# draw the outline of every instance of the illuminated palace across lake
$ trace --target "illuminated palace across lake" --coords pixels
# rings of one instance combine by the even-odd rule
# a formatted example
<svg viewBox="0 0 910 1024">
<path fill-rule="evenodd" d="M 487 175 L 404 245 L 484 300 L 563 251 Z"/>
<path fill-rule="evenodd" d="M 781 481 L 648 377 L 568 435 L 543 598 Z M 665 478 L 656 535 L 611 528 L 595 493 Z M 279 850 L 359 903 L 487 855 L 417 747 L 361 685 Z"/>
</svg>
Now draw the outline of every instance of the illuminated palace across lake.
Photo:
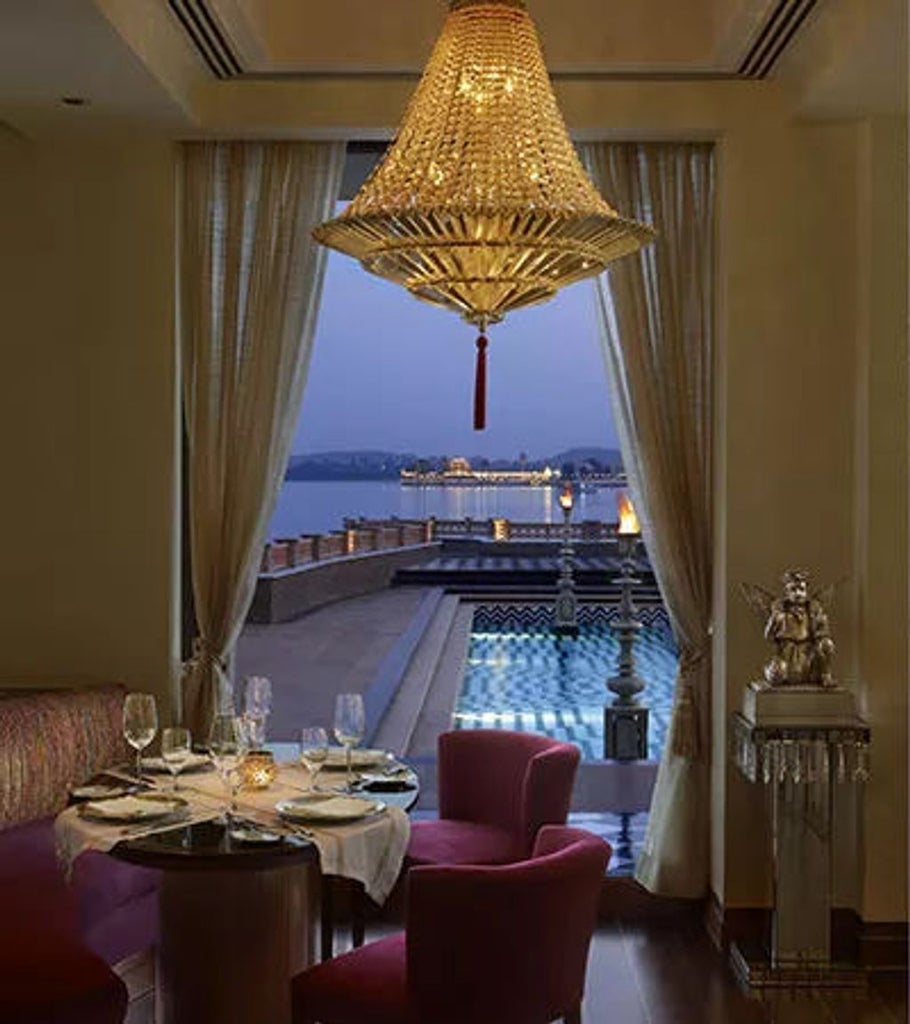
<svg viewBox="0 0 910 1024">
<path fill-rule="evenodd" d="M 560 469 L 547 466 L 529 469 L 474 469 L 466 458 L 458 457 L 449 460 L 444 470 L 401 470 L 400 478 L 402 485 L 419 486 L 555 486 L 562 482 L 562 473 Z M 586 474 L 584 481 L 608 486 L 625 484 L 625 473 L 610 474 Z"/>
</svg>

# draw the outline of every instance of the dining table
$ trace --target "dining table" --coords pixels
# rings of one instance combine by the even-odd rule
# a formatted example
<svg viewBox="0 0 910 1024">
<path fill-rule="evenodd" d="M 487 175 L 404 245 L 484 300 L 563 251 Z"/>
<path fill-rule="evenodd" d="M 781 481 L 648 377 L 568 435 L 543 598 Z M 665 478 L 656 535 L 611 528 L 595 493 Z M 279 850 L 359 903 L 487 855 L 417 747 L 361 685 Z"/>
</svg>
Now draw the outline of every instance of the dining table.
<svg viewBox="0 0 910 1024">
<path fill-rule="evenodd" d="M 417 798 L 417 778 L 403 766 L 388 762 L 385 791 L 342 794 L 344 774 L 326 773 L 319 793 L 313 794 L 307 770 L 280 757 L 290 752 L 276 745 L 277 778 L 266 788 L 238 793 L 235 815 L 228 824 L 222 819 L 228 795 L 215 771 L 200 771 L 180 776 L 176 794 L 166 776 L 142 776 L 142 794 L 177 797 L 181 805 L 174 821 L 128 824 L 100 821 L 85 813 L 85 804 L 70 806 L 56 821 L 57 850 L 66 865 L 85 849 L 102 849 L 116 858 L 162 872 L 159 894 L 160 933 L 156 956 L 156 1024 L 291 1024 L 290 978 L 318 959 L 317 937 L 322 923 L 322 953 L 331 952 L 331 898 L 334 880 L 343 879 L 382 904 L 397 879 L 409 835 L 407 811 Z M 278 811 L 287 801 L 309 808 L 309 801 L 331 800 L 337 797 L 368 800 L 372 808 L 347 820 L 299 820 Z M 383 776 L 372 775 L 382 788 Z"/>
</svg>

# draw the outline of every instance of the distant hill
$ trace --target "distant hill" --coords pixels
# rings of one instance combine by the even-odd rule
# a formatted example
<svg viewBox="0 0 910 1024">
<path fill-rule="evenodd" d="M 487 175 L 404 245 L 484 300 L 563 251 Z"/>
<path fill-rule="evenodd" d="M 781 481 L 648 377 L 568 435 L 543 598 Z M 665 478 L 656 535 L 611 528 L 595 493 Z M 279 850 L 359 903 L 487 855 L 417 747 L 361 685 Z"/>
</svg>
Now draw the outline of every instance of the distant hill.
<svg viewBox="0 0 910 1024">
<path fill-rule="evenodd" d="M 602 470 L 611 469 L 620 469 L 622 465 L 622 458 L 618 449 L 613 448 L 591 447 L 580 446 L 560 452 L 550 457 L 546 462 L 551 465 L 561 467 L 568 464 L 578 469 L 587 463 L 595 468 L 599 466 Z"/>
<path fill-rule="evenodd" d="M 291 456 L 284 479 L 295 480 L 392 479 L 397 479 L 401 469 L 413 464 L 417 457 L 412 453 L 401 454 L 379 450 L 356 450 L 352 451 L 333 451 Z"/>
</svg>

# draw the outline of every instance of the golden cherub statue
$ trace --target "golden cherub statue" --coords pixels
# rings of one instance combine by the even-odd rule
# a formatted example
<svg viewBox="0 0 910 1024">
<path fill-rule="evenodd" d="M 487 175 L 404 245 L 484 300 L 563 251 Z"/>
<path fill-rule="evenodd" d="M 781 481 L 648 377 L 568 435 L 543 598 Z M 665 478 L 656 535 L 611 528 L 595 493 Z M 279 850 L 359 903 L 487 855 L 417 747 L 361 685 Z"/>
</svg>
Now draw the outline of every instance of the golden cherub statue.
<svg viewBox="0 0 910 1024">
<path fill-rule="evenodd" d="M 763 587 L 753 584 L 741 584 L 740 589 L 750 607 L 762 616 L 765 622 L 764 636 L 775 645 L 776 652 L 764 667 L 765 681 L 772 686 L 796 685 L 834 687 L 831 665 L 835 649 L 824 605 L 833 597 L 834 586 L 828 587 L 810 595 L 808 575 L 800 570 L 789 570 L 782 576 L 783 596 L 777 597 Z"/>
</svg>

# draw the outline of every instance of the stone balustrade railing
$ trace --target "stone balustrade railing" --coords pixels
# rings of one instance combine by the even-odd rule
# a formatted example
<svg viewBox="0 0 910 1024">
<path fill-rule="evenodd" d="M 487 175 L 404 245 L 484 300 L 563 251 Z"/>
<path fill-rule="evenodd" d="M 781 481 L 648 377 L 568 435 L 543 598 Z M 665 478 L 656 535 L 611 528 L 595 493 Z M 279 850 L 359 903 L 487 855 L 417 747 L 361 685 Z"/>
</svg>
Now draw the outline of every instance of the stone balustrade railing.
<svg viewBox="0 0 910 1024">
<path fill-rule="evenodd" d="M 311 563 L 369 552 L 390 550 L 450 539 L 474 538 L 499 541 L 520 540 L 560 542 L 564 537 L 564 523 L 522 522 L 502 518 L 449 520 L 432 518 L 424 520 L 346 518 L 342 530 L 318 535 L 306 535 L 273 539 L 266 545 L 261 565 L 261 573 L 276 573 Z M 610 542 L 616 539 L 616 524 L 589 520 L 570 524 L 571 539 L 577 542 Z"/>
<path fill-rule="evenodd" d="M 542 523 L 514 522 L 509 520 L 495 519 L 491 521 L 493 531 L 491 535 L 495 539 L 511 540 L 512 539 L 561 541 L 566 533 L 564 523 Z M 616 524 L 591 520 L 570 524 L 569 531 L 573 541 L 605 542 L 614 540 L 616 536 Z"/>
<path fill-rule="evenodd" d="M 562 541 L 565 535 L 565 525 L 561 522 L 529 522 L 515 521 L 500 517 L 485 519 L 474 519 L 467 517 L 459 520 L 429 519 L 427 523 L 432 539 L 437 540 L 468 538 L 489 539 L 498 541 L 519 540 Z M 616 539 L 616 524 L 592 520 L 570 524 L 570 534 L 574 541 L 602 542 Z"/>
<path fill-rule="evenodd" d="M 432 539 L 429 522 L 420 520 L 384 521 L 345 520 L 344 529 L 324 534 L 277 538 L 266 543 L 259 572 L 267 574 L 285 571 L 304 565 L 367 552 L 389 550 L 429 543 Z"/>
</svg>

